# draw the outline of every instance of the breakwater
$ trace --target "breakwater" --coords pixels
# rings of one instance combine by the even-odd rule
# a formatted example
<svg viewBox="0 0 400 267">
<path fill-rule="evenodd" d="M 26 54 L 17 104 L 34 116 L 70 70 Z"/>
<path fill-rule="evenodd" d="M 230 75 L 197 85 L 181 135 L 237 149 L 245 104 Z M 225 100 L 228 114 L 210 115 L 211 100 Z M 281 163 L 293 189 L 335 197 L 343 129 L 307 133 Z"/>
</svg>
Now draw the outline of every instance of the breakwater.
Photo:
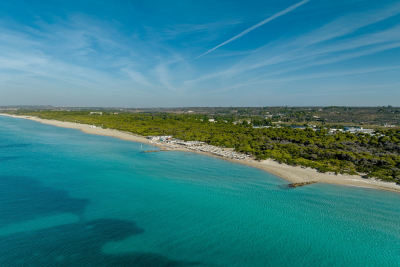
<svg viewBox="0 0 400 267">
<path fill-rule="evenodd" d="M 311 181 L 309 182 L 305 182 L 295 183 L 289 184 L 289 187 L 293 187 L 294 188 L 298 187 L 312 184 L 317 183 L 317 181 Z"/>
</svg>

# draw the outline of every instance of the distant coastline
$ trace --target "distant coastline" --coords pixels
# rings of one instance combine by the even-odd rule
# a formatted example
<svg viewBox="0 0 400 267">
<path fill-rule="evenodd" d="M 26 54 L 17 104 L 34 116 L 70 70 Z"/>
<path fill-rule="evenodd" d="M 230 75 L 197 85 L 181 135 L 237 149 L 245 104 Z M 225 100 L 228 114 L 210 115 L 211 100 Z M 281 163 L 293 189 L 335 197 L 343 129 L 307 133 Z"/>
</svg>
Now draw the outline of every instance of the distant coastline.
<svg viewBox="0 0 400 267">
<path fill-rule="evenodd" d="M 357 175 L 331 175 L 324 173 L 320 173 L 313 169 L 301 167 L 296 167 L 285 164 L 281 164 L 272 160 L 267 160 L 257 161 L 248 159 L 244 160 L 234 160 L 232 159 L 219 157 L 209 153 L 182 148 L 169 148 L 160 144 L 153 144 L 162 149 L 167 149 L 173 151 L 182 151 L 202 154 L 216 157 L 236 163 L 243 164 L 263 170 L 278 176 L 293 183 L 297 183 L 314 181 L 331 184 L 351 186 L 364 188 L 384 190 L 400 193 L 400 187 L 394 183 L 385 182 L 372 179 L 365 179 Z M 149 144 L 149 140 L 145 137 L 126 132 L 110 129 L 106 129 L 95 127 L 91 127 L 91 125 L 53 120 L 47 120 L 29 116 L 20 116 L 5 114 L 0 114 L 0 115 L 31 120 L 46 124 L 52 125 L 65 128 L 78 129 L 85 133 L 119 138 L 119 139 Z"/>
</svg>

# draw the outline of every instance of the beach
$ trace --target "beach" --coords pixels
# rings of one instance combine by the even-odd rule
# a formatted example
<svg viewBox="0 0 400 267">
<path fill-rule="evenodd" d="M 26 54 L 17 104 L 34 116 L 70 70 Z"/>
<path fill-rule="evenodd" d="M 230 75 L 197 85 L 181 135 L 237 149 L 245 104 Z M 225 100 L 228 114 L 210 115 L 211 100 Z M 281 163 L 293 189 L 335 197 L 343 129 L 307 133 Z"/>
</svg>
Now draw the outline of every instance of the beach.
<svg viewBox="0 0 400 267">
<path fill-rule="evenodd" d="M 197 153 L 216 157 L 236 163 L 242 164 L 257 168 L 266 171 L 282 178 L 290 182 L 295 183 L 315 181 L 322 183 L 324 183 L 373 189 L 385 190 L 400 193 L 400 186 L 393 183 L 385 182 L 372 179 L 367 179 L 357 175 L 332 175 L 324 173 L 320 173 L 313 169 L 296 166 L 292 166 L 285 164 L 281 164 L 272 160 L 267 160 L 257 161 L 252 159 L 238 160 L 217 156 L 209 153 L 188 149 L 183 147 L 175 148 L 168 147 L 158 143 L 159 144 L 153 144 L 162 149 L 167 149 L 173 151 L 181 151 Z M 0 114 L 1 115 L 32 120 L 42 123 L 65 128 L 77 129 L 89 134 L 100 135 L 114 137 L 125 140 L 149 144 L 150 141 L 145 137 L 126 132 L 110 129 L 105 129 L 85 124 L 41 119 L 36 117 L 26 116 L 18 116 L 6 114 Z"/>
</svg>

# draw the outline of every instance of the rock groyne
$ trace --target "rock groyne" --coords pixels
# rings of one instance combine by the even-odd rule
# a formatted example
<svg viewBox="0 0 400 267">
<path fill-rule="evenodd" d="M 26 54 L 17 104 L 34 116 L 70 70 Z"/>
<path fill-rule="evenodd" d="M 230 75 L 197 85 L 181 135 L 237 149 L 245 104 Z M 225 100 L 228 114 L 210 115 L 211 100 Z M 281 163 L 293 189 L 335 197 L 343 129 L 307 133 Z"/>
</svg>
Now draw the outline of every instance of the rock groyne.
<svg viewBox="0 0 400 267">
<path fill-rule="evenodd" d="M 293 187 L 293 188 L 301 186 L 303 186 L 313 184 L 318 182 L 316 181 L 309 181 L 311 182 L 307 182 L 293 183 L 288 185 L 289 187 Z"/>
</svg>

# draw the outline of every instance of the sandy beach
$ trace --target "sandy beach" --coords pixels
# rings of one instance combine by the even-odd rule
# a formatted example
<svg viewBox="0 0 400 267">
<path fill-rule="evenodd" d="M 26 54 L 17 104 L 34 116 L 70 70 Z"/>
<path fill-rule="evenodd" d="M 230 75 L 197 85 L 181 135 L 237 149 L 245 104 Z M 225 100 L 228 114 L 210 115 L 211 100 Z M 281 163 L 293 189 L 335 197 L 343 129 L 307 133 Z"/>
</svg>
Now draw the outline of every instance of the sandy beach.
<svg viewBox="0 0 400 267">
<path fill-rule="evenodd" d="M 257 161 L 253 160 L 235 160 L 227 158 L 219 157 L 220 158 L 236 163 L 248 165 L 268 172 L 278 176 L 292 183 L 315 181 L 325 183 L 358 187 L 391 191 L 400 193 L 400 186 L 393 183 L 384 182 L 373 179 L 366 179 L 356 175 L 351 176 L 347 175 L 331 175 L 317 172 L 316 170 L 299 166 L 295 167 L 270 160 Z M 36 117 L 24 116 L 17 116 L 6 114 L 0 114 L 0 115 L 33 120 L 42 123 L 67 128 L 78 129 L 85 133 L 99 135 L 114 137 L 125 140 L 149 144 L 149 140 L 147 138 L 129 133 L 111 129 L 93 128 L 89 125 L 76 123 L 41 119 Z M 176 149 L 169 149 L 171 150 L 182 151 L 202 154 L 210 156 L 216 156 L 208 153 L 195 151 L 183 148 Z M 166 148 L 162 145 L 158 144 L 157 146 L 163 149 Z"/>
</svg>

